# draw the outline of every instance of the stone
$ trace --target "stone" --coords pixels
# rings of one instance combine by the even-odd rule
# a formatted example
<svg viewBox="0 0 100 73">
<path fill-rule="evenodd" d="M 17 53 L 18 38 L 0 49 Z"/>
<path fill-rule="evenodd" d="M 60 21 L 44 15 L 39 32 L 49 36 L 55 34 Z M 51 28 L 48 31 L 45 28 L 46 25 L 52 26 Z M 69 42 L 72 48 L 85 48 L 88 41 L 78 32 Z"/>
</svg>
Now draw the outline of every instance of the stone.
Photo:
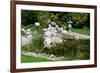
<svg viewBox="0 0 100 73">
<path fill-rule="evenodd" d="M 26 33 L 26 31 L 23 27 L 21 30 L 22 31 L 25 33 Z"/>
<path fill-rule="evenodd" d="M 58 25 L 55 24 L 57 23 L 52 22 L 53 26 L 49 24 L 48 28 L 42 30 L 44 30 L 44 47 L 49 47 L 47 48 L 53 47 L 51 46 L 55 43 L 61 43 L 63 41 L 61 33 L 60 34 Z M 55 27 L 54 28 L 54 26 L 55 26 Z"/>
<path fill-rule="evenodd" d="M 23 36 L 21 36 L 21 45 L 24 46 L 30 43 L 31 43 L 31 41 L 33 37 L 31 29 L 27 29 L 26 32 L 24 28 L 22 28 L 22 31 L 25 31 L 25 35 Z"/>
<path fill-rule="evenodd" d="M 69 31 L 62 31 L 62 35 L 64 39 L 74 39 L 74 34 L 73 34 Z"/>
</svg>

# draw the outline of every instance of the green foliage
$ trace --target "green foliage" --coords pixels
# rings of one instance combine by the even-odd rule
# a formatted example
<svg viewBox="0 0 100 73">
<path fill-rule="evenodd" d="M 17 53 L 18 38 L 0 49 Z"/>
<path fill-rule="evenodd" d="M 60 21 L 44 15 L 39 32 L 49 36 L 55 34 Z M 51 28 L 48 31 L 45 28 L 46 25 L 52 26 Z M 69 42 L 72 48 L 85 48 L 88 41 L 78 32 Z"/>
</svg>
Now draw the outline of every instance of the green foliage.
<svg viewBox="0 0 100 73">
<path fill-rule="evenodd" d="M 49 54 L 53 54 L 57 56 L 62 56 L 66 57 L 67 60 L 72 59 L 72 60 L 75 59 L 89 59 L 89 52 L 90 54 L 89 49 L 90 41 L 88 40 L 68 40 L 64 41 L 61 43 L 57 44 L 49 49 L 47 48 L 43 48 L 44 44 L 43 46 L 43 28 L 46 28 L 48 25 L 48 19 L 50 19 L 52 21 L 56 22 L 56 23 L 59 27 L 63 27 L 63 29 L 67 29 L 68 24 L 67 23 L 68 20 L 71 19 L 72 19 L 73 23 L 72 27 L 79 28 L 77 29 L 72 29 L 72 31 L 79 33 L 85 34 L 89 35 L 89 29 L 88 29 L 90 26 L 90 14 L 88 13 L 79 13 L 65 12 L 61 12 L 45 11 L 40 11 L 26 10 L 22 10 L 21 15 L 21 25 L 22 23 L 21 27 L 26 29 L 31 28 L 31 29 L 33 32 L 37 32 L 38 33 L 34 35 L 32 41 L 31 39 L 31 43 L 26 45 L 22 47 L 22 50 L 29 51 L 33 51 L 39 53 L 41 52 Z M 34 24 L 35 22 L 39 22 L 40 24 L 39 28 L 38 26 L 37 28 Z M 22 32 L 21 31 L 22 35 L 26 35 L 24 34 L 26 33 Z M 85 26 L 85 29 L 78 29 L 80 28 L 84 28 Z M 86 29 L 87 27 L 87 31 Z"/>
<path fill-rule="evenodd" d="M 82 27 L 87 26 L 89 28 L 88 24 L 89 25 L 90 24 L 89 20 L 90 16 L 89 13 L 74 13 L 70 12 L 69 14 L 68 12 L 68 17 L 72 19 L 74 23 L 74 25 L 73 26 L 77 28 L 84 28 Z"/>
<path fill-rule="evenodd" d="M 32 62 L 40 62 L 51 61 L 49 60 L 44 58 L 40 58 L 31 56 L 22 55 L 21 58 L 21 62 L 23 63 L 25 63 L 29 62 L 27 63 Z"/>
<path fill-rule="evenodd" d="M 75 55 L 76 59 L 81 59 L 79 60 L 88 59 L 91 57 L 89 57 L 90 55 L 90 45 L 89 47 L 90 43 L 89 42 L 91 41 L 88 40 L 79 40 L 81 41 L 81 45 L 80 42 L 75 43 L 78 44 L 78 45 L 75 52 L 76 54 Z M 87 47 L 87 45 L 88 45 L 88 46 Z"/>
<path fill-rule="evenodd" d="M 46 28 L 47 26 L 48 19 L 49 13 L 50 12 L 43 11 L 39 11 L 38 14 L 38 21 L 40 22 L 41 26 L 41 27 Z"/>
<path fill-rule="evenodd" d="M 34 51 L 38 52 L 42 49 L 44 45 L 43 44 L 43 36 L 42 38 L 39 34 L 38 36 L 32 39 L 32 41 L 31 45 Z"/>
<path fill-rule="evenodd" d="M 88 35 L 90 35 L 90 30 L 85 28 L 80 29 L 82 28 L 78 29 L 80 28 L 72 28 L 71 31 L 74 32 L 81 34 Z"/>
<path fill-rule="evenodd" d="M 36 16 L 38 16 L 37 11 L 27 10 L 21 10 L 21 24 L 26 25 L 30 24 L 34 24 L 34 22 L 38 21 L 38 17 Z"/>
<path fill-rule="evenodd" d="M 58 16 L 60 14 L 56 13 L 56 14 L 53 12 L 51 12 L 50 17 L 51 21 L 57 21 L 59 19 Z"/>
<path fill-rule="evenodd" d="M 48 20 L 49 18 L 52 22 L 53 21 L 57 23 L 57 25 L 62 26 L 64 26 L 64 29 L 67 28 L 67 21 L 70 19 L 72 19 L 73 23 L 73 27 L 78 28 L 83 28 L 85 26 L 89 28 L 90 28 L 90 14 L 88 13 L 81 13 L 67 12 L 60 12 L 46 11 L 41 11 L 27 10 L 22 10 L 21 15 L 21 21 L 22 19 L 21 24 L 27 26 L 25 25 L 33 24 L 33 26 L 35 22 L 40 22 L 42 28 L 46 28 L 48 25 Z"/>
<path fill-rule="evenodd" d="M 36 34 L 38 35 L 33 36 L 33 39 L 32 37 L 31 43 L 28 44 L 21 48 L 24 50 L 29 51 L 33 51 L 38 53 L 42 50 L 44 45 L 43 44 L 43 36 L 40 34 Z"/>
<path fill-rule="evenodd" d="M 22 31 L 21 30 L 21 35 L 24 36 L 26 35 L 26 33 Z"/>
<path fill-rule="evenodd" d="M 44 45 L 43 42 L 44 41 L 43 38 L 43 29 L 41 27 L 37 27 L 34 25 L 27 25 L 27 26 L 23 28 L 27 29 L 30 28 L 32 32 L 36 34 L 33 34 L 32 41 L 31 39 L 30 43 L 22 47 L 22 50 L 29 51 L 34 51 L 38 53 L 41 51 Z M 22 35 L 24 34 L 23 32 Z"/>
<path fill-rule="evenodd" d="M 44 49 L 42 52 L 44 52 L 48 54 L 53 54 L 57 56 L 63 56 L 67 59 L 65 60 L 70 60 L 68 59 L 72 60 L 70 59 L 75 60 L 73 59 L 77 60 L 76 59 L 82 60 L 80 59 L 84 60 L 82 59 L 89 59 L 89 52 L 90 54 L 89 50 L 90 46 L 89 48 L 89 40 L 66 40 L 68 41 L 63 41 L 63 43 L 55 44 L 57 45 L 50 48 L 51 49 L 45 48 Z"/>
</svg>

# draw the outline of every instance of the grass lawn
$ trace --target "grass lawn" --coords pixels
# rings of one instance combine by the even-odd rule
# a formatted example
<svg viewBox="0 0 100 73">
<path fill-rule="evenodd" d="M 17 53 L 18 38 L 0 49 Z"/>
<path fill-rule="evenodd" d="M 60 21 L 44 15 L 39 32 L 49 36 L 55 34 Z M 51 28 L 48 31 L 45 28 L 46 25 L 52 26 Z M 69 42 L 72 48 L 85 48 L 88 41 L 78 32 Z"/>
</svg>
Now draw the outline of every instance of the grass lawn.
<svg viewBox="0 0 100 73">
<path fill-rule="evenodd" d="M 90 35 L 90 33 L 89 29 L 77 29 L 73 28 L 72 30 L 71 28 L 71 31 L 82 34 L 86 35 Z"/>
<path fill-rule="evenodd" d="M 34 57 L 30 56 L 22 55 L 21 57 L 21 61 L 22 63 L 33 62 L 41 62 L 50 61 L 50 60 L 43 58 Z"/>
</svg>

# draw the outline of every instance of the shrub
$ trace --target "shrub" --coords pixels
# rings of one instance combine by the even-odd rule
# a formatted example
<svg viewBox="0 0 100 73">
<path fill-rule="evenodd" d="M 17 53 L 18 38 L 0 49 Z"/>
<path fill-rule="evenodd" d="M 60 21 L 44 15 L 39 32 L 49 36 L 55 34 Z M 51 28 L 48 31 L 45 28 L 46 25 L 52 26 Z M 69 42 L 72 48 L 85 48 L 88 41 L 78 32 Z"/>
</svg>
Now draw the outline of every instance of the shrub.
<svg viewBox="0 0 100 73">
<path fill-rule="evenodd" d="M 68 41 L 64 41 L 61 43 L 57 43 L 56 46 L 51 47 L 50 49 L 46 48 L 44 48 L 42 52 L 44 52 L 48 54 L 53 54 L 57 56 L 63 56 L 67 58 L 65 59 L 81 59 L 79 60 L 84 59 L 89 59 L 89 52 L 90 54 L 89 47 L 89 40 L 66 40 Z"/>
<path fill-rule="evenodd" d="M 22 47 L 22 50 L 29 51 L 33 51 L 39 53 L 42 49 L 44 45 L 43 44 L 43 35 L 42 31 L 38 32 L 37 30 L 37 34 L 33 35 L 33 37 L 29 44 L 26 45 Z"/>
</svg>

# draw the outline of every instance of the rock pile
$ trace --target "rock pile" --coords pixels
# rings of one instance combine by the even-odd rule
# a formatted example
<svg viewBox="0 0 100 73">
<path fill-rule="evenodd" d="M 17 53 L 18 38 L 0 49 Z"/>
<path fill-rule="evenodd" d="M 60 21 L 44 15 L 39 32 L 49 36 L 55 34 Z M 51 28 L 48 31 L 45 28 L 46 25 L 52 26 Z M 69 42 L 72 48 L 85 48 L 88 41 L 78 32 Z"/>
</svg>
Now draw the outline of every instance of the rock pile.
<svg viewBox="0 0 100 73">
<path fill-rule="evenodd" d="M 61 29 L 57 26 L 59 25 L 56 25 L 53 21 L 52 26 L 50 23 L 48 27 L 48 28 L 43 29 L 44 33 L 44 47 L 49 47 L 47 48 L 53 47 L 51 46 L 56 43 L 60 43 L 64 40 L 62 40 L 62 36 L 60 30 Z"/>
<path fill-rule="evenodd" d="M 32 33 L 31 29 L 29 29 L 25 30 L 23 27 L 21 31 L 25 33 L 25 35 L 22 35 L 21 38 L 21 45 L 24 46 L 27 44 L 29 44 L 33 36 Z"/>
</svg>

